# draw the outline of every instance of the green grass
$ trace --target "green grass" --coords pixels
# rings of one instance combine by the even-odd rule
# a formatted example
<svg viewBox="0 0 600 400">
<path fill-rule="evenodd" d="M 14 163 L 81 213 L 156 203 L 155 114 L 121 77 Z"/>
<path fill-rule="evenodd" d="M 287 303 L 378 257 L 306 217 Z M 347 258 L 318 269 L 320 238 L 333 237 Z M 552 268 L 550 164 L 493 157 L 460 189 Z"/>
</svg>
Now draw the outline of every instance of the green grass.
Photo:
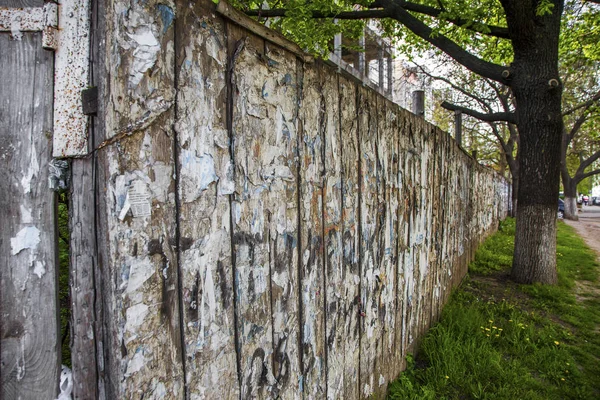
<svg viewBox="0 0 600 400">
<path fill-rule="evenodd" d="M 600 299 L 598 280 L 598 266 L 594 255 L 568 225 L 559 222 L 557 241 L 559 282 L 557 286 L 517 285 L 505 279 L 511 265 L 514 230 L 514 220 L 506 220 L 498 233 L 487 240 L 476 253 L 476 259 L 470 266 L 470 276 L 454 294 L 444 309 L 440 322 L 431 329 L 423 340 L 418 355 L 418 362 L 409 356 L 407 370 L 389 387 L 388 399 L 596 399 L 600 397 Z M 578 288 L 576 281 L 587 282 L 588 297 Z"/>
</svg>

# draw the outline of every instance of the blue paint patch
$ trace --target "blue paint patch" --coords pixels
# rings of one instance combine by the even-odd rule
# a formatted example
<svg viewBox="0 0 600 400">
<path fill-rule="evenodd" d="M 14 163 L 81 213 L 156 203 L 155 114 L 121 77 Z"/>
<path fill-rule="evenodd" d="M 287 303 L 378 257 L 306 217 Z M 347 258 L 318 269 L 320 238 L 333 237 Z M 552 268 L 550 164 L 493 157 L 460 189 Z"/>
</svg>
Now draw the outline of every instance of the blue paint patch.
<svg viewBox="0 0 600 400">
<path fill-rule="evenodd" d="M 289 141 L 291 138 L 291 134 L 289 129 L 287 125 L 285 124 L 283 124 L 282 131 L 283 136 L 287 138 Z"/>
<path fill-rule="evenodd" d="M 268 93 L 266 90 L 266 88 L 267 82 L 265 82 L 262 87 L 261 94 L 264 99 L 266 99 L 267 98 L 269 94 Z"/>
<path fill-rule="evenodd" d="M 161 19 L 163 24 L 163 35 L 167 31 L 172 24 L 172 23 L 174 19 L 174 13 L 171 7 L 170 7 L 166 5 L 160 4 L 156 6 L 156 7 L 160 14 Z"/>
<path fill-rule="evenodd" d="M 287 85 L 291 83 L 292 83 L 292 78 L 290 74 L 288 73 L 287 72 L 284 76 L 283 81 L 282 79 L 281 85 Z"/>
<path fill-rule="evenodd" d="M 274 67 L 280 64 L 276 61 L 268 57 L 267 58 L 267 65 L 270 67 Z"/>
</svg>

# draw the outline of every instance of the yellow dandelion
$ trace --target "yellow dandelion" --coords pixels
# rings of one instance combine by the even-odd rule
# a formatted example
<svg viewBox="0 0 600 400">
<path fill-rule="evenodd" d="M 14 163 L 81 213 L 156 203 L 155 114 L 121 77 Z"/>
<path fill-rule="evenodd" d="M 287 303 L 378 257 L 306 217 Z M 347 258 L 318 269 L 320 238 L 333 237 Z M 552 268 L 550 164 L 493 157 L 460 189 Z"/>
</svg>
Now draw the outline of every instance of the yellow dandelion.
<svg viewBox="0 0 600 400">
<path fill-rule="evenodd" d="M 565 381 L 565 379 L 563 378 L 561 378 L 561 381 Z"/>
<path fill-rule="evenodd" d="M 556 345 L 557 345 L 561 344 L 557 341 L 554 341 L 555 346 Z"/>
<path fill-rule="evenodd" d="M 489 320 L 489 323 L 493 323 L 494 321 L 493 320 Z"/>
<path fill-rule="evenodd" d="M 446 374 L 445 379 L 449 379 L 449 375 L 448 377 Z"/>
<path fill-rule="evenodd" d="M 490 329 L 489 328 L 485 328 L 486 331 L 490 331 Z"/>
<path fill-rule="evenodd" d="M 509 319 L 508 322 L 513 322 L 513 320 L 511 319 Z"/>
<path fill-rule="evenodd" d="M 491 335 L 487 334 L 485 335 L 488 337 Z"/>
<path fill-rule="evenodd" d="M 566 365 L 570 366 L 570 363 L 566 362 Z"/>
<path fill-rule="evenodd" d="M 497 337 L 499 337 L 499 334 L 494 335 Z"/>
<path fill-rule="evenodd" d="M 497 329 L 500 331 L 503 331 L 503 329 L 501 328 Z"/>
</svg>

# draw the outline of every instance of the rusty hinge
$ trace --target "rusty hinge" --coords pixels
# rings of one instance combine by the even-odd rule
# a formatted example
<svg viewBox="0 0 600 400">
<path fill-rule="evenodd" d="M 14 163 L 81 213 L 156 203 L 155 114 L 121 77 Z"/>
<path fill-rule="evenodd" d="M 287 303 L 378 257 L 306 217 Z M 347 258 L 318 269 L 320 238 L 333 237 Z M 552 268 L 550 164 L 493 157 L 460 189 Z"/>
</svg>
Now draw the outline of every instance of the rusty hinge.
<svg viewBox="0 0 600 400">
<path fill-rule="evenodd" d="M 14 40 L 20 40 L 23 32 L 42 32 L 42 44 L 44 48 L 52 49 L 56 49 L 57 42 L 56 37 L 56 32 L 58 28 L 58 5 L 53 2 L 48 2 L 42 7 L 8 8 L 4 7 L 0 9 L 0 31 L 7 31 L 11 33 Z"/>
</svg>

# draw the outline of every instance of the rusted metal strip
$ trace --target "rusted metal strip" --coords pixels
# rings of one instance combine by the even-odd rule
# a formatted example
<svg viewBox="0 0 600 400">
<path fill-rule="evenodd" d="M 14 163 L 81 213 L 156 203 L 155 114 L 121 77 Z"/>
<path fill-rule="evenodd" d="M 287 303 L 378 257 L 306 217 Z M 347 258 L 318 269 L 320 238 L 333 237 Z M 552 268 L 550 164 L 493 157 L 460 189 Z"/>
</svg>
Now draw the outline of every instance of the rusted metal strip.
<svg viewBox="0 0 600 400">
<path fill-rule="evenodd" d="M 83 114 L 81 103 L 81 91 L 87 87 L 89 81 L 90 25 L 90 7 L 89 0 L 63 0 L 59 5 L 59 28 L 55 58 L 54 107 L 54 124 L 53 157 L 79 157 L 88 154 L 88 134 L 87 127 L 88 117 Z"/>
</svg>

